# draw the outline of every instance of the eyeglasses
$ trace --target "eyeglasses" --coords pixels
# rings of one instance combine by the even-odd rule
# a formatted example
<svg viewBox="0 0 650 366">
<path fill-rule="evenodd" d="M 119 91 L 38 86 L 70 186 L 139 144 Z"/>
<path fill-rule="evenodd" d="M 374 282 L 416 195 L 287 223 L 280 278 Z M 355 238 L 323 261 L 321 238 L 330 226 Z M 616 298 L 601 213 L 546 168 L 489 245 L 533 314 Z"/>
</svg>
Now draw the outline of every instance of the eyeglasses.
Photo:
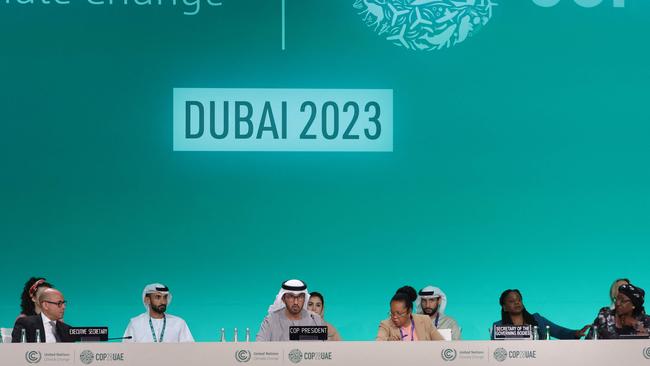
<svg viewBox="0 0 650 366">
<path fill-rule="evenodd" d="M 67 301 L 63 300 L 62 301 L 54 302 L 45 300 L 42 302 L 44 302 L 55 305 L 60 308 L 61 307 L 67 304 Z"/>
<path fill-rule="evenodd" d="M 405 312 L 390 312 L 388 313 L 389 317 L 395 317 L 402 318 L 408 315 L 410 313 L 407 311 L 403 311 Z"/>
</svg>

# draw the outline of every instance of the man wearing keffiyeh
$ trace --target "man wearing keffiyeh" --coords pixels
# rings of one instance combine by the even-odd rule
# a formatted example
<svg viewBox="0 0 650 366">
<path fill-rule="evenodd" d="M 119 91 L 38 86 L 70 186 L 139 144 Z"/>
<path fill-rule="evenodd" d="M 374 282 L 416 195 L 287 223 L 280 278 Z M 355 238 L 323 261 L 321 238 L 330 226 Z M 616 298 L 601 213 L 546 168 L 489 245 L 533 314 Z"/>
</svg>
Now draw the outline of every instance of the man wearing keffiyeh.
<svg viewBox="0 0 650 366">
<path fill-rule="evenodd" d="M 289 341 L 289 326 L 324 326 L 325 324 L 321 317 L 314 313 L 307 310 L 307 304 L 309 297 L 306 284 L 300 280 L 294 279 L 283 282 L 280 290 L 273 304 L 269 306 L 268 313 L 261 325 L 256 337 L 256 341 Z"/>
<path fill-rule="evenodd" d="M 416 300 L 417 313 L 427 315 L 430 317 L 435 327 L 439 330 L 450 329 L 452 340 L 461 340 L 461 330 L 456 320 L 453 318 L 445 314 L 447 302 L 446 294 L 439 288 L 432 286 L 426 286 L 418 292 L 418 297 Z"/>
<path fill-rule="evenodd" d="M 151 343 L 167 343 L 194 342 L 192 335 L 185 321 L 181 318 L 170 314 L 166 314 L 167 306 L 171 304 L 172 295 L 167 286 L 159 283 L 154 283 L 146 286 L 143 291 L 142 295 L 142 299 L 146 312 L 138 316 L 131 319 L 124 334 L 124 342 Z"/>
</svg>

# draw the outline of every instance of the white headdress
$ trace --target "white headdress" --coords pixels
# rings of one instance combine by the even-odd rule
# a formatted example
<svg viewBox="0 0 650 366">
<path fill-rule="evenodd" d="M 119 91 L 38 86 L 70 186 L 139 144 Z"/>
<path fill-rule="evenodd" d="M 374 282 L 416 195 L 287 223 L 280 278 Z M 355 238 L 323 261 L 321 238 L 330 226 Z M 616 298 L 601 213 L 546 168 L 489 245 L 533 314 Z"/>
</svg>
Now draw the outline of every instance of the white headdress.
<svg viewBox="0 0 650 366">
<path fill-rule="evenodd" d="M 149 310 L 149 305 L 145 302 L 145 298 L 147 294 L 157 293 L 168 294 L 168 300 L 167 305 L 171 304 L 172 299 L 172 295 L 167 286 L 164 285 L 159 283 L 155 283 L 145 286 L 145 287 L 142 294 L 142 300 L 144 305 L 148 312 Z"/>
<path fill-rule="evenodd" d="M 273 304 L 269 306 L 268 311 L 269 314 L 278 310 L 282 309 L 286 307 L 285 303 L 282 300 L 284 294 L 288 293 L 292 294 L 296 296 L 300 294 L 305 294 L 305 299 L 303 309 L 307 310 L 307 307 L 309 299 L 309 294 L 307 291 L 307 285 L 302 280 L 293 279 L 283 282 L 280 290 Z"/>
<path fill-rule="evenodd" d="M 443 315 L 447 304 L 447 299 L 446 294 L 436 287 L 432 286 L 427 286 L 422 289 L 418 292 L 418 296 L 416 300 L 417 312 L 419 314 L 423 314 L 421 303 L 421 299 L 426 299 L 441 298 L 438 306 L 438 310 L 437 310 L 439 314 Z"/>
</svg>

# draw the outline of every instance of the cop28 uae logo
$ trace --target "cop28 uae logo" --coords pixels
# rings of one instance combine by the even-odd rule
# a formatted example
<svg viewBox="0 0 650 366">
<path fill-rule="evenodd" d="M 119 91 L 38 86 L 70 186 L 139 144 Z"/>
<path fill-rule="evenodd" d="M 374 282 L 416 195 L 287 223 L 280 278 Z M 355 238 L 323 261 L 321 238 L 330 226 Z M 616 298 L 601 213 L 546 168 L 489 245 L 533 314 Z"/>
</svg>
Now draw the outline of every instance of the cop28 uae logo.
<svg viewBox="0 0 650 366">
<path fill-rule="evenodd" d="M 93 362 L 94 358 L 94 355 L 92 351 L 88 350 L 83 350 L 80 354 L 79 356 L 80 360 L 83 364 L 87 365 Z"/>
<path fill-rule="evenodd" d="M 293 349 L 288 353 L 288 357 L 291 362 L 294 363 L 298 363 L 303 360 L 302 359 L 303 356 L 301 351 L 298 349 Z"/>
<path fill-rule="evenodd" d="M 379 35 L 395 45 L 418 51 L 429 51 L 449 48 L 465 41 L 488 23 L 492 17 L 493 8 L 498 4 L 490 0 L 355 0 L 353 6 L 366 24 Z"/>
<path fill-rule="evenodd" d="M 506 360 L 507 358 L 507 351 L 503 348 L 497 348 L 494 352 L 493 354 L 495 359 L 499 362 L 502 362 Z"/>
</svg>

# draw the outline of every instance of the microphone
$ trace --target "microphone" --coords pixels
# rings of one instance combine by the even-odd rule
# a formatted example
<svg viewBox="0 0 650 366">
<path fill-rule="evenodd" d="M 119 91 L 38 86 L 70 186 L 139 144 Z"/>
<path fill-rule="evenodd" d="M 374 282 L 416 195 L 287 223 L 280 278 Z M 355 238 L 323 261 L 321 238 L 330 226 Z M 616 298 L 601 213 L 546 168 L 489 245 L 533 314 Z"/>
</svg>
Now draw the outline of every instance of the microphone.
<svg viewBox="0 0 650 366">
<path fill-rule="evenodd" d="M 130 336 L 123 336 L 125 337 L 120 337 L 108 338 L 107 341 L 120 340 L 131 339 L 134 337 Z"/>
</svg>

